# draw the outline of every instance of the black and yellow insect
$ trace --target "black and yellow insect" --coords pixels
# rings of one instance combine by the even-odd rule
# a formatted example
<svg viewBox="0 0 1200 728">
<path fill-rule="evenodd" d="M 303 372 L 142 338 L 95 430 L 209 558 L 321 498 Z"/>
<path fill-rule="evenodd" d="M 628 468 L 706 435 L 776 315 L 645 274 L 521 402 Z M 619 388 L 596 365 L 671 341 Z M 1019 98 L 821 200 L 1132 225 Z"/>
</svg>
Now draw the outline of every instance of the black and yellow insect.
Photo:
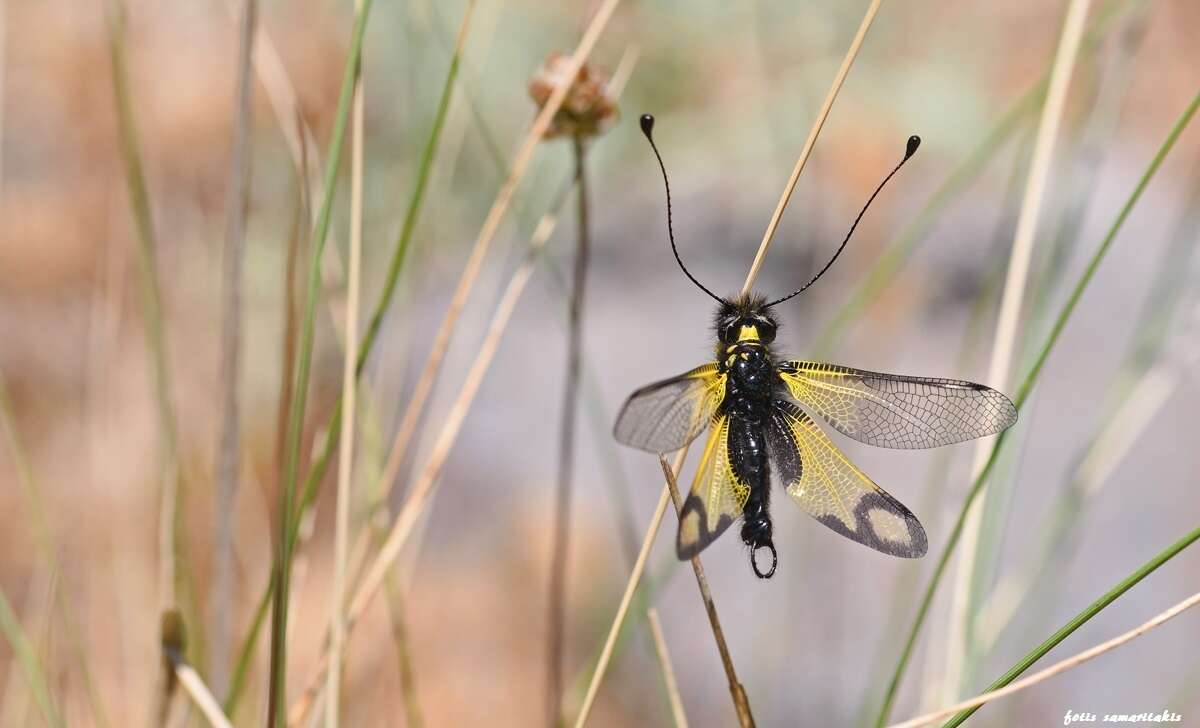
<svg viewBox="0 0 1200 728">
<path fill-rule="evenodd" d="M 967 381 L 879 373 L 819 362 L 779 359 L 772 351 L 779 325 L 769 309 L 803 292 L 826 272 L 843 250 L 863 214 L 886 183 L 916 151 L 920 138 L 910 137 L 904 157 L 874 191 L 830 261 L 809 282 L 791 294 L 772 301 L 753 293 L 725 299 L 715 295 L 686 270 L 676 248 L 671 223 L 669 182 L 652 136 L 653 117 L 645 114 L 640 121 L 659 163 L 667 190 L 668 228 L 673 254 L 688 279 L 719 303 L 715 322 L 716 360 L 673 378 L 642 387 L 630 396 L 616 421 L 615 436 L 621 443 L 659 454 L 683 448 L 708 427 L 709 433 L 691 489 L 681 510 L 676 549 L 681 560 L 697 555 L 738 519 L 743 519 L 741 537 L 751 551 L 751 565 L 758 577 L 771 578 L 777 565 L 769 508 L 771 470 L 797 505 L 837 533 L 889 555 L 911 558 L 925 555 L 928 541 L 920 522 L 906 507 L 870 480 L 841 452 L 814 421 L 814 415 L 851 438 L 875 446 L 906 449 L 936 447 L 997 433 L 1015 423 L 1018 412 L 1010 400 L 994 389 Z M 756 560 L 761 548 L 771 551 L 771 567 L 764 571 Z"/>
</svg>

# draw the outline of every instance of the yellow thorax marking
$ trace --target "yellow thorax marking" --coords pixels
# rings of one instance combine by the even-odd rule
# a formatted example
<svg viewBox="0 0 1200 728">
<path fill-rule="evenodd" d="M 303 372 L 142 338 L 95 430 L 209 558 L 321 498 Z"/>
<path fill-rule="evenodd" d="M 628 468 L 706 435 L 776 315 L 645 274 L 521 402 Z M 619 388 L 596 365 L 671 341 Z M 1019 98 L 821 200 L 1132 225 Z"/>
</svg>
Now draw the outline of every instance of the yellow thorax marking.
<svg viewBox="0 0 1200 728">
<path fill-rule="evenodd" d="M 748 343 L 760 343 L 760 338 L 758 332 L 757 327 L 753 325 L 742 325 L 740 329 L 736 342 L 730 345 L 726 349 L 726 353 L 731 353 L 740 345 Z M 742 352 L 742 357 L 747 358 L 746 352 Z"/>
</svg>

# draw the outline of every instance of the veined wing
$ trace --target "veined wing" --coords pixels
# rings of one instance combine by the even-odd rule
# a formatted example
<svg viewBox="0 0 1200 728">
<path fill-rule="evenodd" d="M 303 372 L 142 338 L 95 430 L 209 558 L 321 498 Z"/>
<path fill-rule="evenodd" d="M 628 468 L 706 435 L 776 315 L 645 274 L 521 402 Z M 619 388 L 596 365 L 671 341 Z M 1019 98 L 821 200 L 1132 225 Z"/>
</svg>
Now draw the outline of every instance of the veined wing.
<svg viewBox="0 0 1200 728">
<path fill-rule="evenodd" d="M 729 418 L 722 416 L 714 420 L 692 487 L 681 509 L 677 542 L 677 554 L 680 559 L 690 559 L 705 548 L 740 517 L 750 491 L 749 485 L 739 480 L 735 474 L 730 460 L 729 441 Z"/>
<path fill-rule="evenodd" d="M 655 453 L 663 453 L 678 450 L 693 440 L 709 424 L 725 395 L 726 375 L 717 372 L 717 365 L 713 363 L 701 366 L 679 376 L 651 384 L 634 392 L 625 403 L 617 419 L 614 429 L 614 437 L 621 443 Z"/>
<path fill-rule="evenodd" d="M 767 443 L 778 477 L 793 500 L 803 509 L 819 521 L 839 534 L 886 554 L 908 558 L 922 557 L 927 551 L 927 537 L 917 518 L 902 504 L 875 484 L 846 458 L 809 416 L 792 403 L 780 400 L 775 403 L 767 429 Z"/>
<path fill-rule="evenodd" d="M 827 421 L 840 432 L 867 444 L 889 448 L 908 449 L 935 447 L 994 434 L 1012 425 L 1017 420 L 1017 409 L 1005 395 L 986 386 L 962 380 L 916 377 L 866 371 L 837 365 L 805 361 L 787 361 L 778 365 L 778 371 L 793 398 Z"/>
</svg>

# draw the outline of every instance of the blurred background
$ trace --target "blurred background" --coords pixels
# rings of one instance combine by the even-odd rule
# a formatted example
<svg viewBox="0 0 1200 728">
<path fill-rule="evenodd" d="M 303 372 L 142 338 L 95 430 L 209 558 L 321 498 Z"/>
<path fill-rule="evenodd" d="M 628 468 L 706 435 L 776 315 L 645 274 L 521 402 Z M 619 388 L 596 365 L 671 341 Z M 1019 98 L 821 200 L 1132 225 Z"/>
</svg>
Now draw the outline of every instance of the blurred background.
<svg viewBox="0 0 1200 728">
<path fill-rule="evenodd" d="M 354 17 L 350 1 L 260 2 L 251 123 L 238 407 L 240 465 L 232 508 L 217 499 L 223 257 L 234 132 L 239 3 L 125 1 L 121 47 L 145 176 L 161 309 L 161 350 L 152 336 L 113 76 L 111 6 L 46 0 L 3 3 L 0 55 L 0 357 L 6 441 L 0 449 L 0 588 L 8 605 L 0 657 L 0 725 L 42 725 L 47 698 L 67 726 L 154 724 L 162 677 L 159 631 L 166 554 L 174 554 L 190 660 L 223 699 L 270 573 L 279 514 L 281 382 L 286 371 L 289 248 L 303 273 Z M 539 144 L 467 301 L 426 410 L 390 495 L 379 481 L 394 436 L 476 236 L 537 110 L 526 86 L 551 51 L 570 52 L 599 3 L 478 0 L 408 256 L 360 383 L 351 531 L 383 533 L 431 454 L 500 300 L 543 214 L 563 209 L 439 475 L 438 488 L 387 583 L 348 641 L 341 713 L 346 725 L 527 725 L 545 722 L 546 615 L 570 269 L 577 227 L 573 200 L 560 204 L 574 167 L 569 141 Z M 737 290 L 866 3 L 646 1 L 622 3 L 588 61 L 602 75 L 628 71 L 617 123 L 587 146 L 592 256 L 584 312 L 584 366 L 567 575 L 564 714 L 573 718 L 663 483 L 655 457 L 616 446 L 609 428 L 631 390 L 710 359 L 712 302 L 679 274 L 667 242 L 661 178 L 635 120 L 650 111 L 671 181 L 680 250 L 699 279 L 719 293 Z M 780 308 L 782 352 L 876 370 L 985 381 L 1000 296 L 1042 101 L 1037 89 L 1053 59 L 1067 3 L 885 2 L 841 92 L 780 227 L 756 288 L 779 296 L 809 278 L 836 248 L 866 198 L 916 133 L 924 145 L 871 208 L 839 263 L 811 291 Z M 1138 203 L 1052 352 L 991 481 L 968 581 L 966 648 L 950 644 L 958 563 L 949 568 L 892 715 L 898 719 L 979 691 L 1080 609 L 1200 521 L 1197 364 L 1200 129 L 1188 128 Z M 970 484 L 973 444 L 920 452 L 875 450 L 832 434 L 853 460 L 922 519 L 930 538 L 929 558 L 894 560 L 838 537 L 777 496 L 773 507 L 780 570 L 770 582 L 754 578 L 738 537 L 721 538 L 703 557 L 733 658 L 760 725 L 862 725 L 873 719 L 924 588 Z M 1038 227 L 1011 378 L 990 384 L 1014 394 L 1067 295 L 1200 81 L 1200 6 L 1186 0 L 1094 2 L 1070 87 Z M 380 296 L 437 111 L 465 2 L 376 2 L 364 37 L 363 322 Z M 735 723 L 725 678 L 690 568 L 674 559 L 675 517 L 668 512 L 590 724 L 673 724 L 644 610 L 657 607 L 689 723 L 703 727 Z M 1093 663 L 982 711 L 971 720 L 983 726 L 1059 724 L 1065 712 L 1173 711 L 1200 725 L 1200 619 L 1191 614 Z M 342 165 L 323 264 L 300 472 L 320 450 L 341 388 L 349 217 L 349 165 Z M 302 521 L 291 592 L 288 691 L 293 701 L 313 675 L 330 618 L 335 466 Z M 1051 653 L 1063 657 L 1134 626 L 1198 589 L 1200 553 L 1184 551 Z M 269 625 L 250 652 L 234 724 L 261 725 L 267 700 Z M 173 440 L 179 479 L 175 551 L 162 548 L 164 476 Z M 232 529 L 232 577 L 214 556 L 222 522 Z M 154 350 L 165 352 L 166 390 L 155 368 Z"/>
</svg>

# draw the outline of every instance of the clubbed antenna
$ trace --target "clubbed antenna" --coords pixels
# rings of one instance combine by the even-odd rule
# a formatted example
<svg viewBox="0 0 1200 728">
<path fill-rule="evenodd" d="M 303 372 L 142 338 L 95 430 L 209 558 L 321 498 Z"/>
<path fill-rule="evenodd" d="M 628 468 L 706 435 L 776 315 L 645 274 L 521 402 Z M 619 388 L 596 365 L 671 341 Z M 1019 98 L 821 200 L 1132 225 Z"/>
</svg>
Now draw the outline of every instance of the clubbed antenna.
<svg viewBox="0 0 1200 728">
<path fill-rule="evenodd" d="M 797 290 L 781 298 L 766 304 L 766 307 L 774 306 L 798 295 L 814 284 L 832 266 L 844 249 L 866 211 L 879 193 L 896 172 L 913 156 L 919 147 L 921 141 L 918 136 L 914 135 L 908 139 L 904 157 L 888 174 L 874 191 L 856 218 L 845 238 L 832 257 L 818 273 L 809 281 Z M 646 124 L 643 120 L 643 129 Z"/>
<path fill-rule="evenodd" d="M 643 114 L 640 118 L 640 125 L 643 132 L 650 144 L 662 172 L 667 201 L 667 216 L 669 236 L 673 253 L 681 269 L 690 280 L 705 293 L 720 303 L 725 304 L 725 300 L 714 294 L 694 277 L 685 266 L 679 255 L 673 233 L 671 201 L 668 177 L 662 158 L 654 142 L 652 135 L 655 119 L 651 114 Z"/>
</svg>

